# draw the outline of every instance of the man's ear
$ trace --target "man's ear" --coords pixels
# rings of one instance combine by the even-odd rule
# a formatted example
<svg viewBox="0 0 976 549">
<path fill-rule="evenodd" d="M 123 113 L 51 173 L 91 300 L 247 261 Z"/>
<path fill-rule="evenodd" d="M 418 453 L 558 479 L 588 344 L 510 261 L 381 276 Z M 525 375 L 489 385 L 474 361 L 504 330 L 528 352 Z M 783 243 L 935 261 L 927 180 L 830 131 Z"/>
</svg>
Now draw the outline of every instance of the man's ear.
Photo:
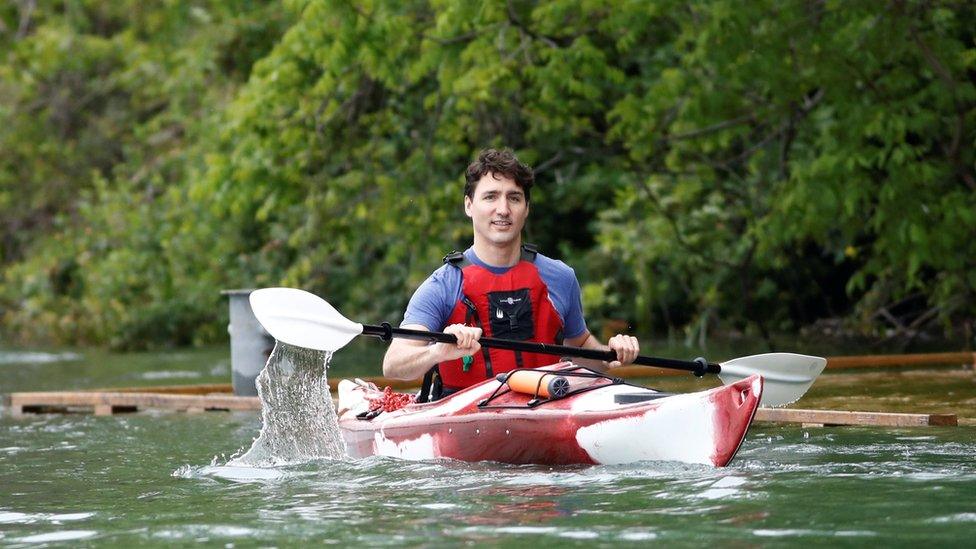
<svg viewBox="0 0 976 549">
<path fill-rule="evenodd" d="M 471 209 L 472 205 L 472 200 L 469 196 L 464 196 L 464 209 L 465 213 L 468 217 L 472 217 Z"/>
</svg>

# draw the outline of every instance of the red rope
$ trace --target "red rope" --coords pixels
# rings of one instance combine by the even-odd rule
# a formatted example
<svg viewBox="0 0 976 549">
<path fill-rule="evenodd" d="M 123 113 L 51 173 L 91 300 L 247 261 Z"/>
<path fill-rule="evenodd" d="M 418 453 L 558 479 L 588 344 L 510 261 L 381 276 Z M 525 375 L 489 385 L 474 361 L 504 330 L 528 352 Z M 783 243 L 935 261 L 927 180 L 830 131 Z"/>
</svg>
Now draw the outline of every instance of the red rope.
<svg viewBox="0 0 976 549">
<path fill-rule="evenodd" d="M 375 397 L 366 396 L 370 403 L 370 411 L 382 410 L 384 412 L 390 412 L 398 410 L 414 402 L 415 398 L 414 395 L 403 393 L 394 392 L 390 386 L 385 387 L 381 396 Z"/>
</svg>

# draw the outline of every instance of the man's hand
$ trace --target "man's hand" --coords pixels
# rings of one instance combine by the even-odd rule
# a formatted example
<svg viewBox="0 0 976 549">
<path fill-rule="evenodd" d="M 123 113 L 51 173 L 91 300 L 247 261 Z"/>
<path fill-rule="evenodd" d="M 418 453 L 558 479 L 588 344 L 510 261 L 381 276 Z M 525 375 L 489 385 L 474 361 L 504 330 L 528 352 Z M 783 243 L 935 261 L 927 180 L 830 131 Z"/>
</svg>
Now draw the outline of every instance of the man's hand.
<svg viewBox="0 0 976 549">
<path fill-rule="evenodd" d="M 633 363 L 639 353 L 639 344 L 637 338 L 632 336 L 619 334 L 612 337 L 608 342 L 610 349 L 616 352 L 617 360 L 609 363 L 607 367 L 614 368 Z"/>
<path fill-rule="evenodd" d="M 395 338 L 391 343 L 384 358 L 383 367 L 384 376 L 395 379 L 414 380 L 422 376 L 433 366 L 441 362 L 458 359 L 469 355 L 473 355 L 481 350 L 479 340 L 482 334 L 482 329 L 456 324 L 443 329 L 445 333 L 453 334 L 458 340 L 457 344 L 436 343 L 431 345 L 426 341 Z M 419 324 L 403 325 L 403 328 L 415 330 L 428 331 L 427 327 Z"/>
<path fill-rule="evenodd" d="M 469 355 L 473 355 L 481 350 L 481 346 L 479 340 L 482 334 L 481 328 L 467 326 L 462 324 L 454 324 L 445 328 L 442 332 L 453 335 L 458 339 L 457 344 L 441 343 L 437 343 L 429 347 L 430 355 L 436 357 L 436 363 L 458 359 Z"/>
</svg>

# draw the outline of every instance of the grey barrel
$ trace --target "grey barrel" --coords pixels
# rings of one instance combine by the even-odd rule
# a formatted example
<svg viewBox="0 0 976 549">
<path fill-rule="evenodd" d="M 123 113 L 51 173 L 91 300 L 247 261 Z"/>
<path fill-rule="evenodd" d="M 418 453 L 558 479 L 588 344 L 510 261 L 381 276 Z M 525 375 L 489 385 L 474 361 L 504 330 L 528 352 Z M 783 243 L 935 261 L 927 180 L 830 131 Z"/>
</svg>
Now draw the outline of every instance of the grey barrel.
<svg viewBox="0 0 976 549">
<path fill-rule="evenodd" d="M 221 294 L 228 296 L 230 319 L 228 330 L 230 336 L 232 381 L 234 394 L 240 396 L 257 396 L 256 378 L 265 365 L 274 346 L 274 340 L 264 329 L 255 317 L 250 305 L 249 296 L 254 290 L 250 289 L 222 290 Z"/>
</svg>

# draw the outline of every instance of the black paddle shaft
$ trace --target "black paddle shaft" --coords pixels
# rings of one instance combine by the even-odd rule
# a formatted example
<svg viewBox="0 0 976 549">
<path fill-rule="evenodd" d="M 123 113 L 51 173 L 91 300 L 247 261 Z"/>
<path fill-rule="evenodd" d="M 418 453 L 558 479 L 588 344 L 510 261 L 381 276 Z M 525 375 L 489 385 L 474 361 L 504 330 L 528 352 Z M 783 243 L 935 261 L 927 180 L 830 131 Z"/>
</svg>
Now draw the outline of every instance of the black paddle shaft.
<svg viewBox="0 0 976 549">
<path fill-rule="evenodd" d="M 592 359 L 610 362 L 617 360 L 616 351 L 609 350 L 584 349 L 570 346 L 493 338 L 480 338 L 479 343 L 484 347 L 552 355 Z M 388 322 L 381 325 L 363 325 L 363 335 L 378 337 L 387 341 L 395 337 L 398 338 L 456 344 L 457 340 L 454 335 L 443 333 L 392 327 Z M 693 361 L 643 356 L 637 356 L 633 364 L 688 371 L 700 377 L 707 373 L 716 374 L 721 373 L 721 365 L 714 363 L 709 363 L 703 358 L 698 358 Z"/>
</svg>

